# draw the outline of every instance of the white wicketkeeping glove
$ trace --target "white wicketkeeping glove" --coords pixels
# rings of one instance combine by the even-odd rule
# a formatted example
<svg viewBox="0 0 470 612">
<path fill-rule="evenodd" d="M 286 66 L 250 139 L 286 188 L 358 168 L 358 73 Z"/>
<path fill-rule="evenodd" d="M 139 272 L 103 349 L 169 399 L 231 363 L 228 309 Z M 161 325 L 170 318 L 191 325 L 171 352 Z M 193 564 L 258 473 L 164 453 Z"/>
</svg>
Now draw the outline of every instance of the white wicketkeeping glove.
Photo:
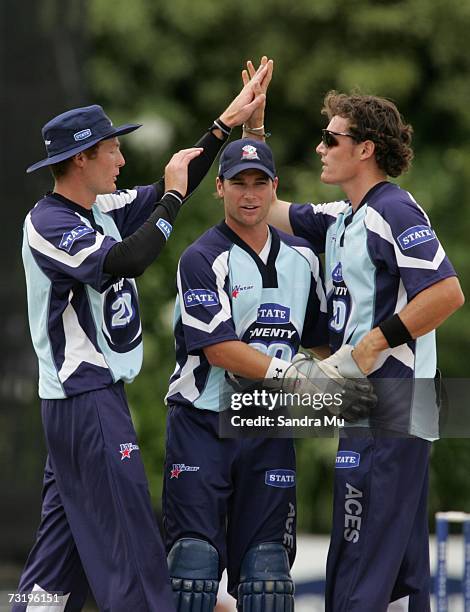
<svg viewBox="0 0 470 612">
<path fill-rule="evenodd" d="M 352 354 L 354 347 L 348 344 L 345 344 L 332 355 L 320 363 L 323 364 L 327 364 L 336 368 L 341 376 L 348 378 L 366 378 L 366 376 L 359 367 Z"/>
<path fill-rule="evenodd" d="M 327 408 L 330 413 L 340 416 L 350 423 L 368 416 L 377 401 L 372 385 L 354 362 L 351 353 L 353 347 L 344 351 L 340 349 L 341 353 L 337 359 L 333 360 L 337 353 L 323 361 L 301 354 L 297 354 L 292 361 L 291 367 L 285 372 L 283 381 L 282 390 L 289 393 L 310 394 L 327 393 L 333 395 L 338 393 L 342 394 L 342 401 L 340 406 L 328 406 Z M 346 354 L 349 349 L 349 356 Z"/>
</svg>

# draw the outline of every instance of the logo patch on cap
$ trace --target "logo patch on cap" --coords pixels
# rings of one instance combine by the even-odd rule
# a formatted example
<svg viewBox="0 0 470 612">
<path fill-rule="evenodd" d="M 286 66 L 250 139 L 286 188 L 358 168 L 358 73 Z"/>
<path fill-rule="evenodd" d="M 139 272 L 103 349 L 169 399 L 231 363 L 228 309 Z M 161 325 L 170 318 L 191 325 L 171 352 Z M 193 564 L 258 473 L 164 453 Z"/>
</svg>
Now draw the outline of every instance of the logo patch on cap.
<svg viewBox="0 0 470 612">
<path fill-rule="evenodd" d="M 84 140 L 88 138 L 92 135 L 91 129 L 87 128 L 87 129 L 82 130 L 74 134 L 74 140 L 76 141 L 80 141 Z"/>
<path fill-rule="evenodd" d="M 240 159 L 249 160 L 260 159 L 258 155 L 256 147 L 255 147 L 251 145 L 246 145 L 242 147 L 242 158 Z"/>
</svg>

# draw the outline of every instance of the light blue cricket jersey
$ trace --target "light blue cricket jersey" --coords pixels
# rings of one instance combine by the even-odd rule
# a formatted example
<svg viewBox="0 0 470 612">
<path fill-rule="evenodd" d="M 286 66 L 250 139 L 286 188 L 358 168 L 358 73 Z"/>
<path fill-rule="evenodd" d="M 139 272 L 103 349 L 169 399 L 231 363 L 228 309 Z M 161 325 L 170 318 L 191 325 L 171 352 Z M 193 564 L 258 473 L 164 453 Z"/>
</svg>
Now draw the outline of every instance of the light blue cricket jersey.
<svg viewBox="0 0 470 612">
<path fill-rule="evenodd" d="M 224 408 L 219 401 L 222 394 L 229 393 L 231 388 L 225 370 L 210 365 L 205 356 L 203 347 L 230 340 L 240 340 L 266 354 L 290 361 L 301 345 L 305 347 L 319 346 L 327 343 L 326 304 L 319 260 L 305 240 L 287 235 L 271 228 L 271 248 L 265 265 L 260 257 L 223 222 L 205 233 L 183 253 L 179 263 L 177 276 L 178 294 L 176 300 L 174 323 L 176 367 L 171 379 L 166 399 L 169 404 L 179 404 L 218 412 Z"/>
<path fill-rule="evenodd" d="M 325 279 L 328 307 L 330 345 L 333 351 L 346 343 L 355 345 L 372 329 L 398 312 L 421 291 L 447 277 L 454 276 L 455 272 L 430 224 L 429 218 L 409 193 L 392 183 L 382 182 L 373 187 L 366 195 L 354 214 L 348 201 L 303 205 L 295 204 L 290 207 L 290 221 L 295 234 L 308 240 L 317 253 L 325 253 Z M 412 342 L 383 351 L 370 376 L 383 379 L 433 379 L 436 372 L 436 347 L 434 330 Z M 420 437 L 432 438 L 437 436 L 435 414 L 430 416 L 430 394 L 422 393 L 415 397 L 409 413 L 409 432 Z M 397 402 L 392 393 L 380 405 L 385 412 L 392 410 Z"/>
<path fill-rule="evenodd" d="M 110 248 L 118 241 L 134 232 L 150 215 L 159 197 L 158 186 L 150 185 L 98 197 L 90 211 L 57 194 L 49 194 L 39 201 L 26 217 L 22 252 L 26 278 L 29 322 L 33 344 L 39 361 L 39 396 L 44 399 L 58 399 L 105 387 L 119 380 L 131 382 L 139 371 L 142 363 L 142 334 L 136 285 L 134 279 L 112 278 L 103 273 L 103 262 Z"/>
</svg>

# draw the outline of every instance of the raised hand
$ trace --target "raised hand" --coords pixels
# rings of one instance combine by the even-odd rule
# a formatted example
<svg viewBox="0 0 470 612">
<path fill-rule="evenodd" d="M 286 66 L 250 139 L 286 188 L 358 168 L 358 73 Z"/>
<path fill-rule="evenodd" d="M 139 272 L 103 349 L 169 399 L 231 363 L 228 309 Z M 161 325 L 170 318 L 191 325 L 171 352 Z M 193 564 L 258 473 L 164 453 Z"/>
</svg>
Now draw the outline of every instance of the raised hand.
<svg viewBox="0 0 470 612">
<path fill-rule="evenodd" d="M 255 71 L 253 66 L 253 71 L 240 92 L 226 109 L 220 116 L 221 121 L 229 127 L 233 127 L 243 124 L 246 120 L 252 116 L 254 111 L 260 106 L 265 104 L 266 90 L 272 75 L 273 65 L 273 61 L 266 58 Z"/>
<path fill-rule="evenodd" d="M 186 194 L 188 186 L 188 168 L 190 161 L 200 155 L 203 149 L 199 147 L 194 147 L 192 148 L 184 149 L 179 151 L 172 156 L 165 168 L 165 173 L 164 177 L 165 185 L 165 191 L 176 190 L 184 197 Z"/>
<path fill-rule="evenodd" d="M 267 70 L 266 75 L 257 87 L 257 95 L 265 94 L 264 101 L 255 108 L 252 114 L 244 123 L 249 128 L 259 130 L 259 134 L 247 133 L 244 132 L 244 136 L 257 137 L 255 136 L 262 137 L 265 132 L 264 127 L 264 118 L 266 102 L 266 93 L 272 77 L 273 69 L 273 63 L 271 59 L 268 63 L 267 57 L 263 56 L 260 61 L 260 67 L 266 66 Z M 248 60 L 246 69 L 242 70 L 242 80 L 245 86 L 246 86 L 256 73 L 252 60 Z"/>
</svg>

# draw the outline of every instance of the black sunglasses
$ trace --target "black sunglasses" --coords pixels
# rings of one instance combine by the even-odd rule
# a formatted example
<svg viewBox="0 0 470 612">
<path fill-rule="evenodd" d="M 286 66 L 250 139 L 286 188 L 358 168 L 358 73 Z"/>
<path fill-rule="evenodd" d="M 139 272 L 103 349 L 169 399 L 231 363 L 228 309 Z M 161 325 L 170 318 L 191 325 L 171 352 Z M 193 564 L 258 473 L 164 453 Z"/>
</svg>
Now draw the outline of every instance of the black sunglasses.
<svg viewBox="0 0 470 612">
<path fill-rule="evenodd" d="M 339 140 L 334 136 L 347 136 L 353 139 L 353 140 L 357 140 L 356 137 L 349 133 L 331 131 L 326 129 L 322 129 L 322 136 L 321 140 L 324 145 L 329 148 L 334 147 L 339 145 Z"/>
</svg>

